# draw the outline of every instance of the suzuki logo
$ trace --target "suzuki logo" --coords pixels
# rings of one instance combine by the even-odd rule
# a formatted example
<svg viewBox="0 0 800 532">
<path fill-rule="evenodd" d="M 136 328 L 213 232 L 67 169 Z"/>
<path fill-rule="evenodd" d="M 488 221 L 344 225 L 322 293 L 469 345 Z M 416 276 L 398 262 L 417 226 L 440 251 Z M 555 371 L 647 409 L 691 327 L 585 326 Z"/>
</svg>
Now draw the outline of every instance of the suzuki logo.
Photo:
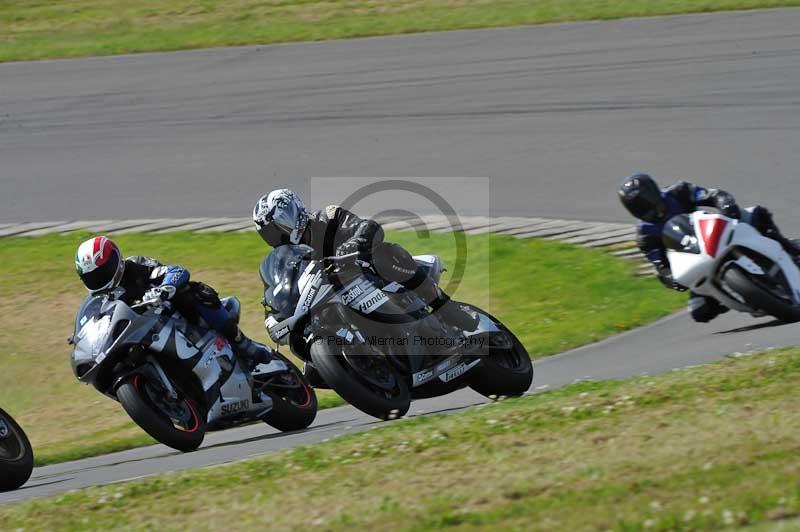
<svg viewBox="0 0 800 532">
<path fill-rule="evenodd" d="M 249 408 L 250 402 L 247 398 L 243 400 L 235 403 L 227 404 L 223 404 L 221 409 L 221 413 L 223 416 L 227 416 L 242 412 Z"/>
</svg>

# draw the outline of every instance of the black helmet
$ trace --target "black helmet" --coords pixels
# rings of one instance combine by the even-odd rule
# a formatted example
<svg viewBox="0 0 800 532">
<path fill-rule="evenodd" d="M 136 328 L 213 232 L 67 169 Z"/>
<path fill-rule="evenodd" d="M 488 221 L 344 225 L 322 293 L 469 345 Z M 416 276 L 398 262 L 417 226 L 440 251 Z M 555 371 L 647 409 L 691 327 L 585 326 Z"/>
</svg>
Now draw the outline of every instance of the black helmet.
<svg viewBox="0 0 800 532">
<path fill-rule="evenodd" d="M 619 198 L 626 209 L 635 217 L 644 221 L 654 223 L 665 221 L 668 211 L 667 204 L 661 193 L 660 189 L 651 176 L 643 173 L 636 173 L 624 179 L 618 190 Z"/>
</svg>

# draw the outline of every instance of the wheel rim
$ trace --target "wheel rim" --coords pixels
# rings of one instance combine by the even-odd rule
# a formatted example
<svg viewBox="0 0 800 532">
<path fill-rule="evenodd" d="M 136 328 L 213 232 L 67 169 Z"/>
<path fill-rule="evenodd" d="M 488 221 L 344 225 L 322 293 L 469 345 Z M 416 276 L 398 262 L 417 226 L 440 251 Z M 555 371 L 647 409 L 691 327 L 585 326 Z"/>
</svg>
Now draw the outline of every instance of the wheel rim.
<svg viewBox="0 0 800 532">
<path fill-rule="evenodd" d="M 295 372 L 289 371 L 274 376 L 263 385 L 262 389 L 266 390 L 271 397 L 278 397 L 300 408 L 306 408 L 312 403 L 312 392 L 303 380 Z"/>
<path fill-rule="evenodd" d="M 25 454 L 25 449 L 22 443 L 20 436 L 11 424 L 0 416 L 0 459 L 10 461 L 14 461 L 19 459 Z"/>
<path fill-rule="evenodd" d="M 375 393 L 387 399 L 394 399 L 402 395 L 402 390 L 398 379 L 388 362 L 384 357 L 372 354 L 356 355 L 348 357 L 342 350 L 342 355 L 339 361 L 350 374 L 354 376 L 359 383 Z"/>
<path fill-rule="evenodd" d="M 140 394 L 160 417 L 167 421 L 177 430 L 189 433 L 193 433 L 198 430 L 200 425 L 199 418 L 195 409 L 191 402 L 184 397 L 177 402 L 171 401 L 166 398 L 140 375 L 136 375 L 134 379 L 134 386 Z"/>
<path fill-rule="evenodd" d="M 489 345 L 489 358 L 499 366 L 507 370 L 520 373 L 526 373 L 530 357 L 524 346 L 508 328 L 495 318 L 480 309 L 476 307 L 471 307 L 477 312 L 484 315 L 497 325 L 502 332 L 502 336 L 496 334 L 491 337 Z"/>
<path fill-rule="evenodd" d="M 514 371 L 519 371 L 524 365 L 524 358 L 530 358 L 525 350 L 521 349 L 521 345 L 514 337 L 510 338 L 512 345 L 507 348 L 500 348 L 490 347 L 490 355 L 495 362 L 500 366 L 506 369 Z M 508 331 L 503 333 L 508 336 Z"/>
</svg>

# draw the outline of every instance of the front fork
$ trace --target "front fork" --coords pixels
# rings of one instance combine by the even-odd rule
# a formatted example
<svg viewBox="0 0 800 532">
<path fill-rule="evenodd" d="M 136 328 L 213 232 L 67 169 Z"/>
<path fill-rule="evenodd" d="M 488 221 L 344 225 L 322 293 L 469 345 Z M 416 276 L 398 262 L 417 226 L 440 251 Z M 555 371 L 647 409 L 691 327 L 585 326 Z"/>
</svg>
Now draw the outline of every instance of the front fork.
<svg viewBox="0 0 800 532">
<path fill-rule="evenodd" d="M 159 364 L 155 360 L 152 356 L 148 356 L 147 360 L 150 364 L 150 366 L 154 369 L 159 381 L 163 385 L 168 397 L 173 400 L 178 400 L 178 394 L 177 392 Z"/>
<path fill-rule="evenodd" d="M 148 378 L 152 382 L 158 382 L 162 387 L 168 398 L 172 400 L 178 400 L 179 397 L 177 392 L 158 362 L 151 355 L 145 358 L 146 363 L 118 377 L 115 383 L 114 390 L 128 377 L 136 375 L 141 375 Z"/>
</svg>

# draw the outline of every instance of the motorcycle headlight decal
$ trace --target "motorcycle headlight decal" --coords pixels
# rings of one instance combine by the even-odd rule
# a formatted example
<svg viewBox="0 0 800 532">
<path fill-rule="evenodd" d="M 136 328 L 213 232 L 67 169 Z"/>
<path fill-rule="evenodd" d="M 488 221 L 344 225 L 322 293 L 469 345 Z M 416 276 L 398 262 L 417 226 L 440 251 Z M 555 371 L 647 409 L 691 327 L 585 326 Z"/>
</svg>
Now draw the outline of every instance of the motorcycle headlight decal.
<svg viewBox="0 0 800 532">
<path fill-rule="evenodd" d="M 90 319 L 82 328 L 80 334 L 81 340 L 86 342 L 91 349 L 93 354 L 99 354 L 103 349 L 111 324 L 111 316 L 107 315 L 97 319 Z"/>
</svg>

